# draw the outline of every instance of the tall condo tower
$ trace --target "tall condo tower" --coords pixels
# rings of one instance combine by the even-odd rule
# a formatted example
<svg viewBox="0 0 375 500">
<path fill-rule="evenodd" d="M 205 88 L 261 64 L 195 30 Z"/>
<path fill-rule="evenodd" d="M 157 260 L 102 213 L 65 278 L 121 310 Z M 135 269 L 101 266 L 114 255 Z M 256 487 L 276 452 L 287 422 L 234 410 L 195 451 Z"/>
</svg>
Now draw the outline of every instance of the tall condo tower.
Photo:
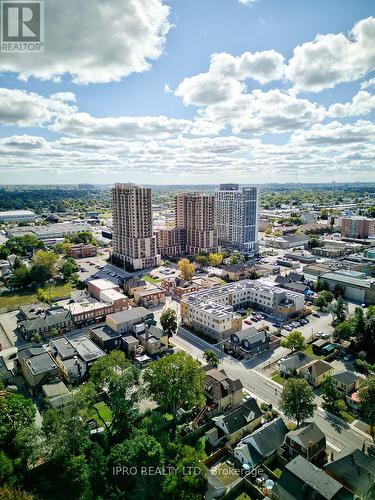
<svg viewBox="0 0 375 500">
<path fill-rule="evenodd" d="M 218 233 L 215 224 L 215 207 L 214 196 L 203 193 L 181 193 L 176 196 L 176 227 L 186 231 L 186 253 L 191 254 L 195 254 L 201 252 L 218 252 Z"/>
<path fill-rule="evenodd" d="M 249 254 L 257 254 L 259 249 L 258 240 L 258 189 L 255 187 L 245 187 L 241 189 L 238 184 L 221 184 L 219 188 L 215 193 L 216 217 L 216 225 L 218 229 L 219 243 L 225 246 L 243 251 Z"/>
<path fill-rule="evenodd" d="M 113 233 L 113 257 L 116 262 L 127 268 L 135 270 L 153 267 L 160 265 L 160 255 L 157 254 L 156 239 L 153 234 L 152 217 L 152 200 L 151 189 L 137 186 L 131 183 L 125 183 L 123 184 L 116 184 L 112 189 Z"/>
</svg>

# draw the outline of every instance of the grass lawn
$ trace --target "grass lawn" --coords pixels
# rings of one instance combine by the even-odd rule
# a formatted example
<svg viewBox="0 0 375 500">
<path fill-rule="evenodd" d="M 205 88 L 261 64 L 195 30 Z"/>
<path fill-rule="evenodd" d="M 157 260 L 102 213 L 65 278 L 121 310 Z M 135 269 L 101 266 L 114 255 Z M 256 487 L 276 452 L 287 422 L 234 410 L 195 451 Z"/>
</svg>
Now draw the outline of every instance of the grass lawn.
<svg viewBox="0 0 375 500">
<path fill-rule="evenodd" d="M 156 284 L 160 283 L 160 279 L 158 278 L 154 278 L 148 275 L 144 275 L 142 279 L 147 282 L 149 283 Z"/>
<path fill-rule="evenodd" d="M 285 381 L 285 379 L 278 373 L 280 372 L 274 372 L 272 375 L 271 379 L 277 383 L 284 385 Z"/>
<path fill-rule="evenodd" d="M 350 424 L 351 423 L 355 420 L 356 420 L 357 417 L 354 416 L 345 409 L 342 409 L 340 412 L 341 416 L 344 420 Z"/>
<path fill-rule="evenodd" d="M 4 308 L 8 311 L 11 311 L 17 309 L 21 306 L 28 304 L 33 303 L 38 301 L 37 296 L 37 290 L 24 290 L 22 291 L 6 292 L 0 296 L 0 309 Z M 60 285 L 49 285 L 43 288 L 51 294 L 52 298 L 65 297 L 69 296 L 74 287 L 71 283 L 68 283 Z"/>
<path fill-rule="evenodd" d="M 228 485 L 235 481 L 236 480 L 240 477 L 237 472 L 235 468 L 225 463 L 219 463 L 215 468 L 211 469 L 211 471 L 215 477 L 219 479 L 223 484 Z"/>
<path fill-rule="evenodd" d="M 310 357 L 315 359 L 319 359 L 323 358 L 323 356 L 319 356 L 314 353 L 313 354 L 312 346 L 311 344 L 307 344 L 305 349 L 302 352 L 306 355 L 310 356 Z"/>
<path fill-rule="evenodd" d="M 249 496 L 245 493 L 241 493 L 237 498 L 236 496 L 236 500 L 251 500 L 251 497 Z"/>
<path fill-rule="evenodd" d="M 112 413 L 109 407 L 102 401 L 95 405 L 104 421 L 109 422 L 110 421 L 112 417 Z M 103 427 L 103 423 L 98 416 L 96 412 L 94 412 L 92 416 L 93 419 L 98 423 L 99 427 Z"/>
<path fill-rule="evenodd" d="M 280 477 L 282 473 L 282 470 L 280 468 L 276 467 L 272 472 L 278 477 Z"/>
</svg>

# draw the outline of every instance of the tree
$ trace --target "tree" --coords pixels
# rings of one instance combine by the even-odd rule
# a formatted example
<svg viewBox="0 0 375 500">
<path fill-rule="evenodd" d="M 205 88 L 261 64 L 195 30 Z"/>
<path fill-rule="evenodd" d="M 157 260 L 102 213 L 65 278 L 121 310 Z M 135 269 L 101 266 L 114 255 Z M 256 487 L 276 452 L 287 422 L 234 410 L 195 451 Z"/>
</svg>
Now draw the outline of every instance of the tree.
<svg viewBox="0 0 375 500">
<path fill-rule="evenodd" d="M 337 283 L 334 288 L 334 294 L 335 298 L 341 297 L 343 296 L 345 292 L 345 288 L 342 284 L 338 283 Z"/>
<path fill-rule="evenodd" d="M 325 308 L 333 301 L 334 297 L 333 293 L 327 290 L 322 290 L 324 291 L 319 292 L 317 299 L 315 301 L 316 306 L 320 309 L 318 310 L 322 310 Z"/>
<path fill-rule="evenodd" d="M 360 405 L 360 409 L 363 415 L 364 415 L 369 419 L 370 425 L 371 434 L 374 440 L 375 412 L 375 376 L 371 376 L 359 387 Z"/>
<path fill-rule="evenodd" d="M 206 468 L 203 464 L 198 452 L 190 446 L 178 444 L 173 444 L 172 448 L 175 454 L 175 458 L 171 461 L 174 468 L 173 473 L 167 475 L 164 482 L 163 490 L 167 498 L 174 500 L 202 500 L 202 493 L 206 488 L 206 478 L 207 472 Z"/>
<path fill-rule="evenodd" d="M 20 394 L 17 394 L 6 392 L 0 395 L 0 441 L 11 441 L 19 430 L 32 424 L 35 418 L 36 412 L 35 406 L 30 398 L 27 398 Z"/>
<path fill-rule="evenodd" d="M 331 376 L 328 376 L 324 381 L 321 386 L 322 397 L 324 402 L 323 403 L 323 408 L 333 413 L 338 414 L 340 410 L 338 403 L 340 399 L 340 395 L 338 390 Z"/>
<path fill-rule="evenodd" d="M 346 317 L 348 313 L 348 307 L 346 303 L 344 301 L 341 296 L 339 296 L 334 304 L 331 305 L 331 313 L 333 317 L 332 325 L 336 325 L 345 321 Z"/>
<path fill-rule="evenodd" d="M 13 272 L 7 283 L 10 288 L 14 289 L 21 289 L 25 287 L 30 284 L 31 280 L 29 269 L 24 265 L 21 266 L 13 270 Z"/>
<path fill-rule="evenodd" d="M 37 291 L 37 299 L 42 302 L 49 304 L 53 303 L 52 302 L 52 295 L 48 290 L 41 288 L 40 287 Z"/>
<path fill-rule="evenodd" d="M 362 307 L 356 307 L 355 310 L 354 315 L 351 322 L 352 328 L 352 334 L 357 337 L 360 338 L 364 336 L 366 325 L 366 321 L 363 309 Z"/>
<path fill-rule="evenodd" d="M 283 342 L 282 340 L 282 347 L 286 348 L 291 349 L 292 352 L 299 351 L 303 350 L 305 347 L 305 340 L 303 335 L 300 331 L 294 330 L 296 331 L 291 332 Z"/>
<path fill-rule="evenodd" d="M 177 412 L 180 408 L 191 409 L 196 406 L 201 406 L 204 402 L 204 379 L 205 375 L 199 363 L 186 353 L 182 351 L 161 359 L 150 364 L 145 370 L 143 379 L 146 386 L 146 393 L 151 397 L 165 410 L 171 412 L 175 425 L 177 418 Z"/>
<path fill-rule="evenodd" d="M 336 325 L 334 329 L 334 336 L 336 339 L 343 340 L 347 340 L 351 337 L 353 330 L 352 322 L 348 320 L 346 320 Z"/>
<path fill-rule="evenodd" d="M 106 356 L 101 357 L 91 365 L 89 372 L 90 381 L 94 384 L 96 390 L 100 391 L 107 387 L 111 379 L 119 375 L 125 369 L 131 366 L 130 362 L 126 358 L 124 352 L 116 350 L 114 350 Z"/>
<path fill-rule="evenodd" d="M 317 236 L 313 236 L 309 239 L 308 244 L 309 248 L 313 248 L 322 247 L 324 246 L 324 242 L 316 237 Z"/>
<path fill-rule="evenodd" d="M 186 258 L 182 259 L 178 262 L 178 268 L 180 272 L 183 279 L 187 281 L 190 281 L 194 275 L 196 269 L 194 264 L 189 261 L 189 259 Z"/>
<path fill-rule="evenodd" d="M 215 368 L 217 368 L 220 362 L 220 359 L 217 353 L 211 350 L 205 350 L 203 354 L 204 358 L 206 362 L 207 363 L 211 365 Z"/>
<path fill-rule="evenodd" d="M 245 259 L 244 259 L 243 255 L 242 255 L 238 253 L 234 253 L 229 257 L 228 262 L 231 265 L 238 264 L 244 262 Z"/>
<path fill-rule="evenodd" d="M 130 491 L 138 497 L 144 499 L 155 498 L 155 490 L 160 489 L 161 475 L 141 475 L 141 467 L 152 468 L 162 467 L 164 459 L 164 451 L 161 445 L 155 437 L 149 435 L 143 430 L 136 430 L 131 437 L 116 445 L 112 448 L 109 458 L 109 464 L 114 471 L 117 466 L 130 468 L 134 467 L 138 473 L 134 475 L 118 475 L 112 476 L 116 486 L 124 491 Z"/>
<path fill-rule="evenodd" d="M 211 266 L 215 267 L 223 263 L 223 254 L 219 253 L 210 253 L 208 257 L 209 262 Z"/>
<path fill-rule="evenodd" d="M 39 250 L 34 256 L 32 260 L 33 264 L 30 270 L 30 275 L 33 282 L 44 285 L 43 284 L 53 277 L 56 271 L 56 265 L 60 257 L 54 252 Z"/>
<path fill-rule="evenodd" d="M 171 308 L 169 308 L 162 312 L 162 313 L 160 317 L 160 323 L 162 327 L 162 328 L 169 338 L 176 334 L 178 326 L 177 319 L 177 314 L 175 310 Z"/>
<path fill-rule="evenodd" d="M 65 480 L 65 486 L 68 490 L 76 499 L 83 500 L 90 500 L 92 496 L 90 480 L 90 471 L 85 455 L 80 455 L 78 456 L 72 456 L 68 457 L 64 464 L 64 471 L 63 476 Z"/>
<path fill-rule="evenodd" d="M 314 400 L 314 393 L 307 381 L 301 378 L 291 378 L 285 382 L 281 396 L 280 408 L 285 415 L 297 422 L 297 426 L 313 415 L 315 407 Z"/>
<path fill-rule="evenodd" d="M 0 483 L 3 484 L 9 479 L 13 472 L 13 465 L 12 461 L 4 452 L 0 450 Z"/>
<path fill-rule="evenodd" d="M 68 282 L 78 270 L 79 268 L 75 260 L 71 258 L 68 258 L 62 265 L 60 268 L 60 272 L 64 280 L 64 281 Z"/>
<path fill-rule="evenodd" d="M 194 257 L 194 261 L 201 267 L 204 268 L 208 266 L 209 265 L 209 261 L 207 256 L 203 255 L 197 255 Z"/>
</svg>

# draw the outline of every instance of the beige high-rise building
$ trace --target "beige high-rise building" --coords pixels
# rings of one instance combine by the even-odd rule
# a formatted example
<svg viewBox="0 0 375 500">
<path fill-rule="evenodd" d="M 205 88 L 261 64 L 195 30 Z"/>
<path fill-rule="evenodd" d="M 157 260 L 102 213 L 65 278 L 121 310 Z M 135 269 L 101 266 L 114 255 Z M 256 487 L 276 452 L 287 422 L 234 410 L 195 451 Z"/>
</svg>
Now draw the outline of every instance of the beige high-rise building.
<svg viewBox="0 0 375 500">
<path fill-rule="evenodd" d="M 213 195 L 202 193 L 181 193 L 176 196 L 176 227 L 186 231 L 186 254 L 195 254 L 201 252 L 218 252 L 218 232 L 215 223 L 215 201 Z"/>
<path fill-rule="evenodd" d="M 127 268 L 135 270 L 154 267 L 160 265 L 160 255 L 157 254 L 156 239 L 153 234 L 152 219 L 152 197 L 150 188 L 140 187 L 130 183 L 116 184 L 112 189 L 113 233 L 113 251 L 112 255 L 115 262 Z"/>
</svg>

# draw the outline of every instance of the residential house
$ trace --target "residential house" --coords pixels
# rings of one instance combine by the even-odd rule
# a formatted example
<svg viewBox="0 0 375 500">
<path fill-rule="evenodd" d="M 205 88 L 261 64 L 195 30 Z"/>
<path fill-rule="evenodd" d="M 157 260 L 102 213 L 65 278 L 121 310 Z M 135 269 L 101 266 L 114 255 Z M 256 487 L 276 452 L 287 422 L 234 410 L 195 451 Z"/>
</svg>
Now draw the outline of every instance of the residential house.
<svg viewBox="0 0 375 500">
<path fill-rule="evenodd" d="M 28 348 L 25 348 L 18 351 L 18 361 L 20 365 L 22 373 L 30 386 L 35 387 L 45 383 L 49 380 L 57 377 L 59 373 L 59 370 L 57 365 L 47 350 L 43 347 L 32 347 Z"/>
<path fill-rule="evenodd" d="M 326 438 L 324 434 L 314 422 L 310 422 L 302 425 L 298 428 L 287 433 L 283 444 L 280 453 L 283 458 L 289 459 L 297 455 L 301 455 L 311 462 L 318 462 L 323 461 L 326 455 Z"/>
<path fill-rule="evenodd" d="M 311 361 L 308 365 L 302 366 L 299 372 L 309 383 L 315 387 L 317 387 L 322 384 L 327 377 L 332 376 L 334 372 L 334 368 L 327 362 L 319 359 Z"/>
<path fill-rule="evenodd" d="M 225 414 L 218 416 L 212 418 L 215 425 L 215 427 L 206 433 L 207 440 L 213 447 L 226 442 L 236 443 L 246 434 L 253 431 L 261 424 L 262 412 L 254 398 L 249 398 L 248 400 Z"/>
<path fill-rule="evenodd" d="M 152 325 L 139 324 L 134 326 L 134 335 L 135 337 L 143 347 L 147 355 L 152 356 L 161 352 L 165 351 L 168 347 L 168 338 L 164 331 Z"/>
<path fill-rule="evenodd" d="M 30 340 L 35 335 L 39 335 L 43 338 L 47 338 L 51 335 L 65 333 L 73 329 L 74 324 L 71 312 L 59 306 L 58 308 L 50 308 L 37 318 L 18 322 L 18 329 L 22 334 L 26 340 Z"/>
<path fill-rule="evenodd" d="M 73 397 L 73 392 L 70 391 L 62 381 L 56 381 L 42 386 L 42 391 L 45 397 L 45 401 L 50 407 L 55 408 L 60 408 L 70 403 Z"/>
<path fill-rule="evenodd" d="M 135 356 L 136 351 L 140 343 L 138 339 L 131 335 L 127 335 L 122 337 L 122 342 L 123 348 L 127 356 L 131 358 Z"/>
<path fill-rule="evenodd" d="M 332 378 L 337 388 L 342 395 L 347 395 L 352 392 L 356 392 L 364 379 L 363 377 L 353 372 L 347 371 L 340 371 L 342 372 L 335 373 Z"/>
<path fill-rule="evenodd" d="M 300 352 L 290 357 L 283 359 L 279 360 L 279 371 L 282 376 L 291 376 L 299 373 L 300 369 L 312 362 L 313 360 L 312 358 Z"/>
<path fill-rule="evenodd" d="M 251 470 L 271 457 L 275 455 L 279 447 L 283 444 L 285 436 L 288 431 L 287 427 L 281 417 L 278 418 L 265 424 L 250 435 L 242 439 L 234 449 L 234 457 L 245 470 Z"/>
<path fill-rule="evenodd" d="M 216 407 L 217 411 L 220 412 L 229 408 L 233 408 L 239 405 L 242 401 L 242 395 L 243 386 L 240 379 L 232 379 L 226 374 L 224 370 L 213 369 L 207 371 L 204 383 L 205 387 L 205 393 L 208 404 Z"/>
<path fill-rule="evenodd" d="M 346 455 L 326 464 L 325 469 L 328 475 L 332 477 L 361 499 L 375 499 L 375 458 L 362 452 L 358 448 L 352 452 Z"/>
<path fill-rule="evenodd" d="M 221 277 L 229 281 L 238 281 L 250 277 L 251 273 L 251 269 L 243 263 L 237 263 L 239 264 L 224 265 L 220 266 L 221 273 Z"/>
<path fill-rule="evenodd" d="M 299 455 L 289 462 L 284 469 L 278 481 L 275 485 L 272 492 L 272 498 L 279 500 L 353 500 L 353 496 L 337 481 L 324 472 L 323 470 L 315 466 L 303 457 Z"/>
<path fill-rule="evenodd" d="M 236 352 L 238 352 L 245 357 L 250 357 L 261 352 L 265 351 L 269 349 L 270 338 L 266 331 L 259 331 L 253 326 L 250 327 L 238 332 L 232 333 L 229 340 L 227 345 L 231 348 Z"/>
</svg>

